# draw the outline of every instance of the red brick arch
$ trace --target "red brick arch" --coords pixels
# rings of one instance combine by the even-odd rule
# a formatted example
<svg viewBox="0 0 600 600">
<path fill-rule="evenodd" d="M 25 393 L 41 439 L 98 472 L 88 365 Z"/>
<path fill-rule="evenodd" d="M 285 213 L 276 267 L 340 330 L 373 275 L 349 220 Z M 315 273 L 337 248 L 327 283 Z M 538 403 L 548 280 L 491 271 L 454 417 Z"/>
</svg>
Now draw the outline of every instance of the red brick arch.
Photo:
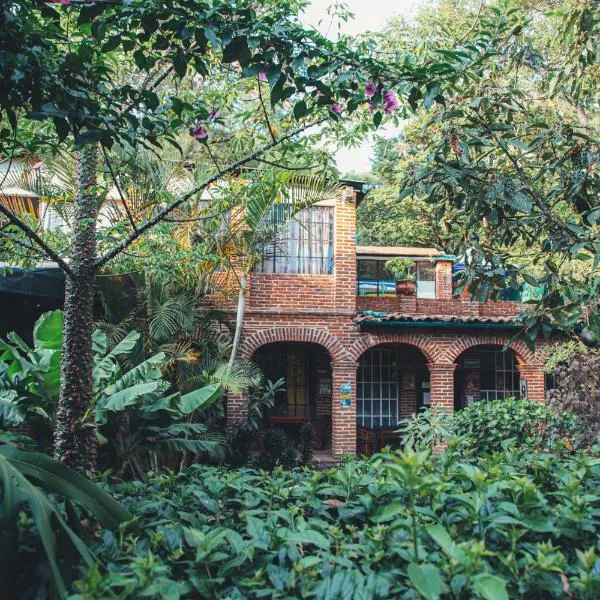
<svg viewBox="0 0 600 600">
<path fill-rule="evenodd" d="M 493 335 L 480 337 L 465 335 L 458 337 L 445 351 L 441 362 L 455 363 L 461 354 L 467 350 L 480 346 L 489 345 L 503 346 L 507 339 L 501 335 Z M 515 353 L 517 360 L 519 366 L 538 363 L 534 353 L 530 350 L 524 342 L 518 340 L 510 344 L 509 348 Z"/>
<path fill-rule="evenodd" d="M 423 354 L 429 364 L 438 363 L 443 352 L 439 345 L 425 335 L 412 333 L 391 333 L 383 335 L 363 335 L 360 339 L 353 343 L 349 350 L 350 358 L 357 362 L 363 353 L 374 347 L 384 344 L 404 344 L 412 346 Z"/>
<path fill-rule="evenodd" d="M 267 344 L 283 342 L 299 342 L 319 344 L 327 350 L 333 362 L 348 360 L 347 352 L 338 338 L 326 330 L 318 328 L 302 327 L 287 327 L 283 326 L 264 329 L 252 333 L 246 336 L 242 344 L 240 355 L 243 358 L 249 360 L 258 349 Z"/>
</svg>

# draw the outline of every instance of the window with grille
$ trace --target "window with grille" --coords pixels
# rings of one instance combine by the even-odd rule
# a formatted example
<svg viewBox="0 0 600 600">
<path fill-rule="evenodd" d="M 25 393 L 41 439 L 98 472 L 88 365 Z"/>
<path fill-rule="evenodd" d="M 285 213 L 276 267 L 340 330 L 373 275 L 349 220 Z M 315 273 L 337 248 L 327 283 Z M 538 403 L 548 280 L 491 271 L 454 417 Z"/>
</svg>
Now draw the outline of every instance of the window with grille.
<svg viewBox="0 0 600 600">
<path fill-rule="evenodd" d="M 262 260 L 256 271 L 265 273 L 329 274 L 333 272 L 334 207 L 316 206 L 305 209 L 290 217 L 290 206 L 282 203 L 274 206 L 272 216 L 275 233 L 272 240 L 264 245 Z"/>
<path fill-rule="evenodd" d="M 368 428 L 378 428 L 395 427 L 398 423 L 398 378 L 395 357 L 395 349 L 371 349 L 361 358 L 357 376 L 357 426 Z"/>
<path fill-rule="evenodd" d="M 491 400 L 502 399 L 510 397 L 518 397 L 520 394 L 520 376 L 514 355 L 510 350 L 504 351 L 495 351 L 483 350 L 478 352 L 480 361 L 480 400 Z"/>
</svg>

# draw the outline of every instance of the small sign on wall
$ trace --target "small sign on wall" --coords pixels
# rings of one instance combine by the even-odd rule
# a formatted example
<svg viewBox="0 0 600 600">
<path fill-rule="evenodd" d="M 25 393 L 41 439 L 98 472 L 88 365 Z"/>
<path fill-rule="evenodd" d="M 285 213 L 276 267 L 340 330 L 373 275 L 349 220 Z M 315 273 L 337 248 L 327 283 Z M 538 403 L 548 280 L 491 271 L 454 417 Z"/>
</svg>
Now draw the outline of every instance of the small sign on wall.
<svg viewBox="0 0 600 600">
<path fill-rule="evenodd" d="M 341 404 L 341 408 L 351 408 L 352 402 L 352 388 L 351 384 L 342 384 L 340 387 L 341 398 L 340 402 Z"/>
<path fill-rule="evenodd" d="M 527 381 L 521 378 L 520 383 L 520 394 L 521 398 L 527 398 Z"/>
<path fill-rule="evenodd" d="M 318 393 L 321 395 L 330 395 L 331 393 L 331 378 L 324 376 L 319 379 Z"/>
</svg>

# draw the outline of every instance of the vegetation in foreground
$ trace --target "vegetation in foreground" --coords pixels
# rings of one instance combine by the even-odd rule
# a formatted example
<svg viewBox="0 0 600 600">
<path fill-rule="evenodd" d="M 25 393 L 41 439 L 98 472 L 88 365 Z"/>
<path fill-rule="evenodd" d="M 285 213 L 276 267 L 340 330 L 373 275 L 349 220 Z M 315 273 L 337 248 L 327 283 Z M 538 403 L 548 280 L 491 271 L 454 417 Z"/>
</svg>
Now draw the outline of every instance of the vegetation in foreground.
<svg viewBox="0 0 600 600">
<path fill-rule="evenodd" d="M 455 437 L 444 454 L 436 457 L 428 451 L 379 454 L 368 460 L 347 462 L 344 467 L 323 472 L 302 470 L 272 472 L 194 465 L 181 473 L 151 474 L 145 482 L 137 481 L 110 486 L 110 492 L 136 519 L 137 531 L 122 526 L 116 531 L 90 528 L 89 544 L 99 561 L 90 568 L 75 564 L 72 571 L 81 573 L 73 598 L 327 598 L 481 598 L 499 600 L 510 597 L 561 598 L 596 598 L 600 593 L 600 494 L 600 459 L 578 454 L 509 449 L 477 458 Z M 28 532 L 21 551 L 38 564 L 35 572 L 24 559 L 18 563 L 25 573 L 43 573 L 32 528 L 24 521 L 20 524 Z"/>
</svg>

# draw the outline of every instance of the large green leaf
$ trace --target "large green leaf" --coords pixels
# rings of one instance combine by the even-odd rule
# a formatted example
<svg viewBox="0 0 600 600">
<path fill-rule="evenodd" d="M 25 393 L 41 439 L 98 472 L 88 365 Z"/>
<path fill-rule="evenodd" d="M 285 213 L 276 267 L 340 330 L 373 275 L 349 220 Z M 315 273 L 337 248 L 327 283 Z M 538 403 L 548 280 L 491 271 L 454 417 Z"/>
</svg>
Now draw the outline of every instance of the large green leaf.
<svg viewBox="0 0 600 600">
<path fill-rule="evenodd" d="M 151 381 L 149 382 L 137 384 L 106 396 L 98 400 L 95 407 L 99 411 L 106 411 L 119 412 L 130 406 L 137 404 L 141 398 L 162 388 L 160 381 Z"/>
<path fill-rule="evenodd" d="M 508 600 L 509 597 L 506 588 L 506 582 L 503 578 L 487 573 L 482 573 L 473 577 L 472 590 L 486 600 Z"/>
<path fill-rule="evenodd" d="M 18 529 L 16 525 L 19 511 L 28 506 L 47 558 L 56 592 L 59 597 L 66 596 L 66 586 L 58 563 L 56 531 L 62 531 L 84 561 L 91 566 L 95 560 L 86 545 L 65 522 L 61 515 L 49 501 L 44 491 L 61 495 L 79 504 L 105 527 L 114 529 L 124 522 L 132 520 L 132 516 L 105 492 L 84 477 L 45 455 L 22 450 L 10 444 L 0 444 L 0 529 L 4 533 L 0 537 L 0 562 L 5 565 L 18 544 Z"/>
<path fill-rule="evenodd" d="M 56 310 L 50 312 L 44 313 L 36 322 L 33 333 L 34 344 L 36 348 L 42 348 L 50 350 L 60 350 L 62 346 L 62 339 L 63 317 L 62 311 Z"/>
<path fill-rule="evenodd" d="M 421 564 L 411 563 L 406 571 L 411 582 L 420 594 L 428 600 L 436 600 L 444 593 L 448 590 L 437 567 L 430 563 Z"/>
<path fill-rule="evenodd" d="M 48 491 L 64 496 L 79 504 L 104 527 L 110 529 L 115 529 L 122 523 L 132 520 L 132 516 L 115 500 L 90 480 L 44 454 L 26 451 L 10 444 L 0 444 L 0 457 Z"/>
<path fill-rule="evenodd" d="M 0 390 L 0 427 L 12 427 L 20 425 L 25 419 L 25 414 L 18 406 L 16 402 L 18 398 L 18 393 L 14 390 Z"/>
<path fill-rule="evenodd" d="M 200 410 L 205 410 L 217 401 L 222 395 L 222 387 L 217 383 L 200 388 L 182 396 L 180 402 L 180 408 L 182 413 L 187 415 Z"/>
</svg>

